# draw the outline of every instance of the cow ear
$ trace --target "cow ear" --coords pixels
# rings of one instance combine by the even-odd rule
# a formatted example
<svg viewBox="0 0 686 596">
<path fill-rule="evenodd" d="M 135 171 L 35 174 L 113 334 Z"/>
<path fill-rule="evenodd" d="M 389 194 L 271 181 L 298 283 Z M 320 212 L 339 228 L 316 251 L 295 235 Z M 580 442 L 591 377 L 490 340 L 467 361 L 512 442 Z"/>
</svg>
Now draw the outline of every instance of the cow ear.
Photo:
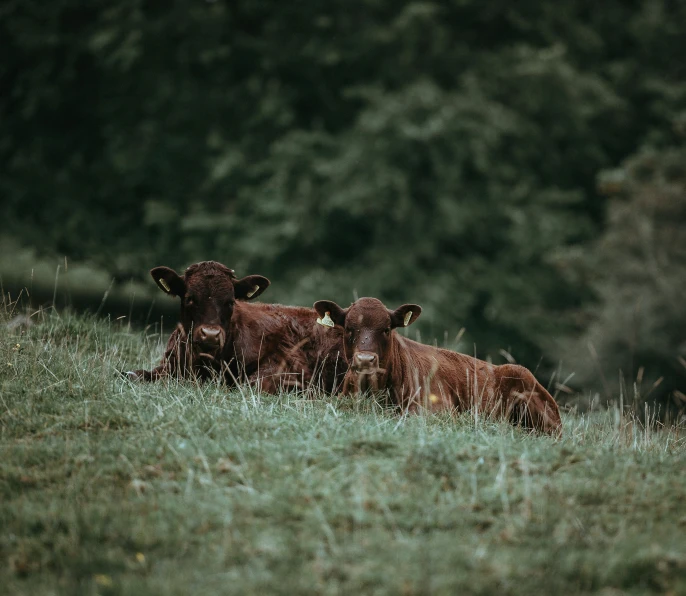
<svg viewBox="0 0 686 596">
<path fill-rule="evenodd" d="M 336 325 L 344 326 L 347 313 L 347 309 L 342 309 L 339 305 L 332 301 L 324 300 L 314 302 L 314 308 L 319 316 L 317 322 L 322 325 L 328 327 L 332 327 Z"/>
<path fill-rule="evenodd" d="M 162 266 L 151 269 L 150 273 L 155 282 L 161 290 L 170 295 L 182 297 L 186 291 L 185 281 L 173 269 L 163 266 Z"/>
<path fill-rule="evenodd" d="M 391 328 L 406 327 L 413 323 L 420 315 L 422 310 L 420 306 L 415 304 L 406 304 L 399 307 L 394 311 L 388 311 L 391 318 Z"/>
<path fill-rule="evenodd" d="M 253 299 L 257 297 L 269 287 L 270 281 L 265 277 L 258 275 L 250 275 L 238 280 L 233 280 L 235 297 L 236 299 L 247 300 Z"/>
</svg>

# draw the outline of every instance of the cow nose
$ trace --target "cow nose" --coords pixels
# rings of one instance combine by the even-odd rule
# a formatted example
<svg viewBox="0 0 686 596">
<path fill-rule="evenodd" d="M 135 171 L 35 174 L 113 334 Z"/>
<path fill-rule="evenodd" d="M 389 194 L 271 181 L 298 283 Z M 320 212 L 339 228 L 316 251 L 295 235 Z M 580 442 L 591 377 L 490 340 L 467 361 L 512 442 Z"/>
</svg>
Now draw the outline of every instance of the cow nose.
<svg viewBox="0 0 686 596">
<path fill-rule="evenodd" d="M 355 368 L 359 371 L 366 370 L 372 370 L 377 368 L 378 360 L 377 354 L 368 352 L 357 352 L 354 356 L 354 364 Z"/>
<path fill-rule="evenodd" d="M 199 337 L 201 343 L 206 346 L 216 346 L 221 344 L 221 330 L 216 328 L 206 327 L 201 327 Z"/>
</svg>

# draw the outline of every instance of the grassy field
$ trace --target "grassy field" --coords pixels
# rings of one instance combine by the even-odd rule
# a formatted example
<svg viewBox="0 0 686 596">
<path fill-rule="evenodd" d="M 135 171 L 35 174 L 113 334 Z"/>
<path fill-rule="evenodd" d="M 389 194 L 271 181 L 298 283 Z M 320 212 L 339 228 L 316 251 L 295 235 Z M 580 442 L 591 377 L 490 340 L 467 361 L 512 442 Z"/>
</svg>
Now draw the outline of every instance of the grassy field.
<svg viewBox="0 0 686 596">
<path fill-rule="evenodd" d="M 136 385 L 117 377 L 116 370 L 151 363 L 160 355 L 159 337 L 128 331 L 125 326 L 66 314 L 48 316 L 24 333 L 3 331 L 0 347 L 0 592 L 10 594 L 464 594 L 686 593 L 686 429 L 649 430 L 614 410 L 587 416 L 565 413 L 563 439 L 556 441 L 464 415 L 399 417 L 370 402 L 332 397 L 314 401 L 291 393 L 275 397 L 225 389 L 213 383 Z"/>
</svg>

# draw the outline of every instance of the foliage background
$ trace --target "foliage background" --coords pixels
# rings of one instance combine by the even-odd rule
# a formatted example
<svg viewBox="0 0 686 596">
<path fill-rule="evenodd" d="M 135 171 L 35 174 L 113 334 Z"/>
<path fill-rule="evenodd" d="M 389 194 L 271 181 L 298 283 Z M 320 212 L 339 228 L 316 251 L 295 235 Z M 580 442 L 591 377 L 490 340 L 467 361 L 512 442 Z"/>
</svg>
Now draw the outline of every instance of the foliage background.
<svg viewBox="0 0 686 596">
<path fill-rule="evenodd" d="M 572 386 L 611 395 L 621 377 L 631 393 L 634 380 L 647 387 L 664 378 L 649 395 L 677 407 L 686 403 L 685 247 L 686 199 L 686 3 L 679 0 L 625 0 L 552 2 L 353 0 L 279 2 L 264 0 L 165 2 L 137 0 L 50 1 L 4 0 L 0 6 L 0 218 L 0 271 L 6 289 L 53 287 L 57 265 L 71 267 L 70 292 L 87 296 L 79 304 L 96 310 L 112 278 L 120 295 L 153 296 L 146 270 L 161 263 L 180 268 L 198 260 L 217 259 L 243 273 L 261 273 L 274 282 L 264 299 L 306 305 L 325 297 L 345 304 L 358 295 L 376 295 L 392 305 L 416 301 L 426 309 L 418 325 L 421 336 L 501 363 L 506 356 L 562 379 L 573 369 Z"/>
</svg>

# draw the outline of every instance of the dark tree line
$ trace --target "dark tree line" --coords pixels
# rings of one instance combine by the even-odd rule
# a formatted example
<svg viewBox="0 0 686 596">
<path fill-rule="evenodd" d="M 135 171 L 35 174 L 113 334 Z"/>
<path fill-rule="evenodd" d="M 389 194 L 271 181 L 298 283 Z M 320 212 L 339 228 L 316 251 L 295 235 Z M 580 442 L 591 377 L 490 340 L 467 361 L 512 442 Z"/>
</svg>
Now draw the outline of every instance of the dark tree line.
<svg viewBox="0 0 686 596">
<path fill-rule="evenodd" d="M 617 379 L 613 366 L 635 375 L 644 357 L 646 379 L 669 375 L 671 388 L 686 391 L 678 358 L 686 356 L 683 309 L 654 306 L 644 313 L 650 329 L 669 328 L 672 332 L 635 338 L 645 349 L 626 350 L 620 325 L 611 324 L 618 296 L 625 296 L 627 309 L 639 294 L 684 284 L 683 256 L 679 249 L 647 278 L 626 273 L 645 262 L 646 253 L 619 240 L 638 239 L 632 221 L 653 218 L 655 241 L 665 238 L 675 221 L 684 222 L 684 189 L 669 178 L 682 159 L 686 125 L 686 2 L 674 0 L 523 2 L 346 0 L 279 2 L 263 0 L 168 2 L 133 0 L 35 2 L 6 0 L 0 6 L 0 188 L 3 234 L 46 255 L 61 254 L 102 267 L 118 280 L 143 279 L 149 266 L 163 263 L 177 267 L 215 257 L 242 272 L 262 273 L 273 280 L 270 299 L 303 304 L 325 297 L 344 303 L 354 295 L 377 295 L 388 303 L 419 302 L 426 308 L 420 326 L 424 340 L 452 338 L 464 326 L 460 349 L 499 360 L 501 348 L 529 366 L 553 367 L 561 356 L 589 383 L 598 376 L 574 340 L 594 334 L 608 378 Z M 650 161 L 658 184 L 677 206 L 652 206 L 652 187 L 635 173 Z"/>
</svg>

